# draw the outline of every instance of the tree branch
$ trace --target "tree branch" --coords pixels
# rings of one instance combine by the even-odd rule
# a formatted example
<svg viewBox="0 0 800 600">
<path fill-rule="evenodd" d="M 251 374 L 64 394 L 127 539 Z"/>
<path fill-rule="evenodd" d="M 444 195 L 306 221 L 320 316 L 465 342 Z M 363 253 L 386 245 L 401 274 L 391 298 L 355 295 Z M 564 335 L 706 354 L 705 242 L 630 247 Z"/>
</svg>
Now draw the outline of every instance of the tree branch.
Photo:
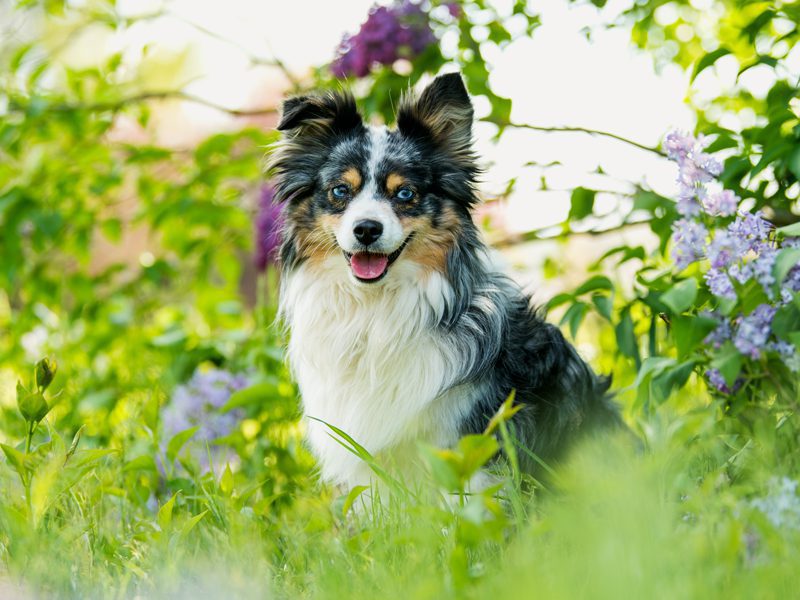
<svg viewBox="0 0 800 600">
<path fill-rule="evenodd" d="M 638 225 L 646 224 L 648 220 L 642 220 L 638 221 L 625 221 L 617 225 L 603 229 L 583 231 L 562 231 L 554 235 L 541 235 L 546 232 L 550 231 L 561 226 L 563 227 L 563 223 L 540 228 L 532 231 L 512 235 L 488 243 L 493 248 L 504 248 L 527 242 L 543 241 L 556 239 L 564 235 L 579 236 L 579 235 L 598 236 L 623 230 Z"/>
<path fill-rule="evenodd" d="M 252 109 L 236 109 L 222 106 L 201 97 L 192 95 L 182 91 L 164 91 L 162 92 L 147 92 L 115 100 L 89 103 L 58 103 L 45 106 L 43 110 L 54 112 L 97 111 L 117 111 L 129 105 L 155 100 L 165 100 L 174 99 L 203 105 L 235 117 L 258 116 L 277 114 L 277 107 L 268 107 Z M 25 110 L 26 106 L 12 103 L 8 106 L 10 111 L 21 112 Z"/>
<path fill-rule="evenodd" d="M 668 156 L 657 147 L 651 147 L 610 132 L 581 127 L 569 126 L 542 126 L 523 123 L 519 123 L 507 122 L 504 126 L 522 129 L 526 129 L 534 131 L 545 132 L 580 133 L 596 136 L 600 136 L 605 137 L 628 144 L 642 150 L 653 153 L 662 157 Z"/>
</svg>

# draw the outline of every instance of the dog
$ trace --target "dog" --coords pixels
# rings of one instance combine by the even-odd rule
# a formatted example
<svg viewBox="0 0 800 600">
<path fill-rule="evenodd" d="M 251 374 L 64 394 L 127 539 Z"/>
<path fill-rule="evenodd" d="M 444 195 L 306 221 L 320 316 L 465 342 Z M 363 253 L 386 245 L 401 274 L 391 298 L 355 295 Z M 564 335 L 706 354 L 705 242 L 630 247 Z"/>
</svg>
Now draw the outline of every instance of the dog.
<svg viewBox="0 0 800 600">
<path fill-rule="evenodd" d="M 475 184 L 479 171 L 472 145 L 473 107 L 461 76 L 457 73 L 438 76 L 418 95 L 409 93 L 400 99 L 394 130 L 365 124 L 350 92 L 290 97 L 284 101 L 278 129 L 283 133 L 270 158 L 276 201 L 285 203 L 285 223 L 279 255 L 282 271 L 279 314 L 289 329 L 288 362 L 300 389 L 310 448 L 317 459 L 322 479 L 345 489 L 371 481 L 370 467 L 332 436 L 328 424 L 342 430 L 372 454 L 401 465 L 410 461 L 420 441 L 444 448 L 453 446 L 464 434 L 481 433 L 513 389 L 520 408 L 510 422 L 515 441 L 526 449 L 518 455 L 521 469 L 534 474 L 539 461 L 558 460 L 579 436 L 621 421 L 609 392 L 610 379 L 596 375 L 554 325 L 547 324 L 520 287 L 492 267 L 470 210 L 479 202 Z"/>
</svg>

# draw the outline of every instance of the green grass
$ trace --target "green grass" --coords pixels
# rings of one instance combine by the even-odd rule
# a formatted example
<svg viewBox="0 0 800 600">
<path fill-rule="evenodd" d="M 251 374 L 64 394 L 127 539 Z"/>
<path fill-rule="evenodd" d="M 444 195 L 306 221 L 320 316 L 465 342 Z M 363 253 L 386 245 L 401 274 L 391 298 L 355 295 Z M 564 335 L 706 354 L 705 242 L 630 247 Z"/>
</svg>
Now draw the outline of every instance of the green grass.
<svg viewBox="0 0 800 600">
<path fill-rule="evenodd" d="M 654 418 L 642 425 L 648 448 L 636 453 L 625 440 L 600 439 L 580 448 L 566 465 L 559 466 L 547 484 L 522 492 L 510 482 L 499 492 L 447 500 L 440 475 L 409 491 L 401 482 L 393 494 L 371 504 L 321 487 L 306 470 L 290 493 L 264 494 L 264 483 L 251 480 L 245 467 L 220 475 L 159 477 L 146 470 L 133 477 L 144 461 L 126 458 L 130 449 L 119 447 L 112 454 L 80 448 L 63 464 L 68 445 L 54 432 L 40 436 L 29 504 L 24 486 L 8 461 L 0 464 L 0 552 L 8 594 L 85 598 L 374 598 L 772 598 L 792 597 L 800 580 L 800 531 L 790 526 L 774 526 L 751 500 L 765 497 L 774 478 L 797 475 L 792 449 L 798 432 L 789 421 L 759 429 L 750 439 L 713 417 L 710 408 L 678 416 Z M 470 457 L 464 453 L 447 459 L 462 466 Z M 262 467 L 260 477 L 278 476 Z M 135 485 L 151 486 L 139 495 Z"/>
</svg>

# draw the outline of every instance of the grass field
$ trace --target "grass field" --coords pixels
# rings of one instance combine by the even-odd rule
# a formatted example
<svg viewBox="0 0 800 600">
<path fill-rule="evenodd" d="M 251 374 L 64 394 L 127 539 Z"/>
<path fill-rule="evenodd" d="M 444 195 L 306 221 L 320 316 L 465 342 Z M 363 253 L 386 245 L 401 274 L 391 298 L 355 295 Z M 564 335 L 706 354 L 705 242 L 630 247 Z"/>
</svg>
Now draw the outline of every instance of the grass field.
<svg viewBox="0 0 800 600">
<path fill-rule="evenodd" d="M 724 430 L 711 407 L 670 417 L 662 416 L 638 424 L 648 449 L 637 452 L 626 439 L 599 439 L 585 445 L 543 482 L 520 481 L 516 473 L 505 472 L 503 489 L 467 497 L 451 494 L 491 450 L 494 437 L 479 436 L 450 455 L 422 449 L 421 456 L 432 476 L 412 490 L 387 474 L 381 502 L 365 502 L 369 490 L 342 495 L 315 482 L 308 457 L 297 443 L 298 429 L 287 430 L 279 444 L 294 458 L 259 472 L 261 479 L 275 478 L 272 486 L 247 475 L 245 467 L 199 471 L 179 439 L 167 453 L 184 458 L 175 465 L 155 465 L 147 453 L 134 456 L 136 442 L 111 449 L 74 449 L 43 423 L 26 466 L 34 475 L 24 483 L 15 471 L 14 452 L 5 447 L 9 460 L 0 464 L 0 552 L 3 558 L 2 597 L 147 598 L 463 598 L 785 598 L 794 596 L 800 561 L 800 500 L 795 493 L 796 459 L 791 447 L 797 435 L 788 421 L 749 440 Z"/>
</svg>

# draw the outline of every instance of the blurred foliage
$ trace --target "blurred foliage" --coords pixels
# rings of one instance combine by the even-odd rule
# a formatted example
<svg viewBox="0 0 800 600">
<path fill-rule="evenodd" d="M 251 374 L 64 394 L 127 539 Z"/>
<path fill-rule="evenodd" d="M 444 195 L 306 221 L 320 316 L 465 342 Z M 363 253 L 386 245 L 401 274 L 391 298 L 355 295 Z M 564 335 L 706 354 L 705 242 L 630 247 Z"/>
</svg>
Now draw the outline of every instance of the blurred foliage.
<svg viewBox="0 0 800 600">
<path fill-rule="evenodd" d="M 276 132 L 250 124 L 183 149 L 160 144 L 151 120 L 154 104 L 175 101 L 215 105 L 185 93 L 179 58 L 150 62 L 147 47 L 135 59 L 115 53 L 92 66 L 73 66 L 63 55 L 89 26 L 120 34 L 161 12 L 131 18 L 111 0 L 78 3 L 26 0 L 6 9 L 9 26 L 34 23 L 0 39 L 0 442 L 0 596 L 7 576 L 27 591 L 67 596 L 327 596 L 398 595 L 442 598 L 541 593 L 555 597 L 653 596 L 789 595 L 797 566 L 798 530 L 754 507 L 782 477 L 798 478 L 796 398 L 779 395 L 769 379 L 781 366 L 763 363 L 763 376 L 735 401 L 709 391 L 696 372 L 708 365 L 700 309 L 714 302 L 697 271 L 679 276 L 668 258 L 677 203 L 639 184 L 631 184 L 616 228 L 646 227 L 658 243 L 620 246 L 598 257 L 581 286 L 554 297 L 548 307 L 573 337 L 598 347 L 596 367 L 612 373 L 627 415 L 653 452 L 635 458 L 613 445 L 586 451 L 546 486 L 534 481 L 526 494 L 513 485 L 475 496 L 463 494 L 464 483 L 497 449 L 504 436 L 467 437 L 453 450 L 422 449 L 432 479 L 422 492 L 385 477 L 396 493 L 383 503 L 360 502 L 379 490 L 328 490 L 314 484 L 312 459 L 303 447 L 295 391 L 284 363 L 282 334 L 274 328 L 277 275 L 272 267 L 257 276 L 252 264 L 254 214 L 263 181 L 263 158 Z M 799 221 L 800 159 L 797 75 L 787 65 L 798 35 L 798 3 L 641 1 L 605 22 L 630 29 L 633 42 L 662 66 L 676 65 L 699 79 L 733 59 L 739 74 L 727 93 L 707 101 L 688 90 L 700 131 L 714 136 L 710 149 L 726 155 L 720 181 L 780 226 Z M 349 82 L 367 115 L 390 120 L 400 92 L 442 69 L 459 69 L 500 136 L 509 128 L 580 131 L 609 137 L 659 155 L 665 153 L 606 132 L 511 122 L 511 101 L 492 91 L 490 55 L 544 26 L 532 3 L 424 2 L 437 43 L 410 60 L 374 66 L 368 76 Z M 161 411 L 179 385 L 210 366 L 248 375 L 251 386 L 232 395 L 222 411 L 241 410 L 242 421 L 227 437 L 201 447 L 192 429 L 165 439 Z M 568 219 L 554 234 L 565 245 L 578 230 L 596 233 L 598 189 L 575 188 Z M 341 87 L 326 64 L 305 80 L 286 74 L 294 89 Z M 204 471 L 196 452 L 211 454 L 218 445 L 232 449 L 236 459 Z M 771 90 L 758 97 L 743 83 L 753 70 L 769 71 Z M 46 355 L 58 357 L 59 368 L 44 386 L 46 362 L 31 376 L 31 366 Z M 271 115 L 276 106 L 250 111 L 215 107 L 237 117 Z M 618 273 L 633 264 L 637 274 L 625 282 Z M 551 232 L 534 231 L 518 240 L 538 240 Z M 520 473 L 510 472 L 500 480 L 519 483 Z M 785 504 L 800 515 L 796 495 Z M 280 69 L 279 59 L 259 60 Z"/>
</svg>

